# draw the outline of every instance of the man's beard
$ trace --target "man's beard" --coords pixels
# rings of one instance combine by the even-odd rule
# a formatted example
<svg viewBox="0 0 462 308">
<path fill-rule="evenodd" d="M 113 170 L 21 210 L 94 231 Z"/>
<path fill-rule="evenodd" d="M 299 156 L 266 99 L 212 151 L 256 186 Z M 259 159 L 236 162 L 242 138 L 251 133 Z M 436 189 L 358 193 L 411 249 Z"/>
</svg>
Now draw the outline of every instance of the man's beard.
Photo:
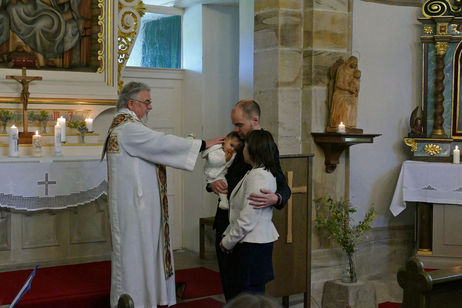
<svg viewBox="0 0 462 308">
<path fill-rule="evenodd" d="M 147 124 L 149 119 L 148 117 L 149 111 L 146 111 L 146 112 L 142 118 L 140 120 L 143 122 L 141 123 Z"/>
</svg>

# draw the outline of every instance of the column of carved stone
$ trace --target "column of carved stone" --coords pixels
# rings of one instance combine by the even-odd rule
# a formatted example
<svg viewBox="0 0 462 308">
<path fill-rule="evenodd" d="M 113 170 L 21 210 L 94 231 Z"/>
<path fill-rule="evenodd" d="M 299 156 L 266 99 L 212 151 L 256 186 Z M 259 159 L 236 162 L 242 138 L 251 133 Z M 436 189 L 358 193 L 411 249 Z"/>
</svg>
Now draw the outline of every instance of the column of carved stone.
<svg viewBox="0 0 462 308">
<path fill-rule="evenodd" d="M 262 125 L 272 133 L 282 154 L 297 154 L 301 152 L 300 142 L 301 136 L 301 113 L 303 58 L 302 52 L 303 32 L 303 2 L 282 0 L 269 1 L 265 0 L 255 0 L 254 4 L 255 24 L 254 49 L 255 53 L 254 62 L 254 96 L 262 109 Z"/>
<path fill-rule="evenodd" d="M 436 45 L 437 53 L 436 58 L 435 79 L 434 102 L 434 121 L 433 125 L 432 138 L 443 138 L 447 137 L 443 129 L 444 117 L 443 119 L 444 105 L 443 107 L 444 98 L 443 93 L 445 88 L 444 83 L 444 72 L 445 64 L 444 59 L 448 46 L 448 42 L 438 42 L 434 45 Z"/>
</svg>

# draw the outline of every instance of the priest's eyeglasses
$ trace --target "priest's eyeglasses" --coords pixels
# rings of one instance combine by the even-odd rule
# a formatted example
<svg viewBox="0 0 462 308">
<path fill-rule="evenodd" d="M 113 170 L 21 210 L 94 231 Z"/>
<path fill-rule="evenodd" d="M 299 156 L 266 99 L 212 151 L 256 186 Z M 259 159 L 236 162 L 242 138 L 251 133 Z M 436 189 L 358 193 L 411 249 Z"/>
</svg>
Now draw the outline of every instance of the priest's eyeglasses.
<svg viewBox="0 0 462 308">
<path fill-rule="evenodd" d="M 152 103 L 153 102 L 149 99 L 145 100 L 146 101 L 141 101 L 136 99 L 132 99 L 132 100 L 143 104 L 147 107 L 151 105 Z"/>
</svg>

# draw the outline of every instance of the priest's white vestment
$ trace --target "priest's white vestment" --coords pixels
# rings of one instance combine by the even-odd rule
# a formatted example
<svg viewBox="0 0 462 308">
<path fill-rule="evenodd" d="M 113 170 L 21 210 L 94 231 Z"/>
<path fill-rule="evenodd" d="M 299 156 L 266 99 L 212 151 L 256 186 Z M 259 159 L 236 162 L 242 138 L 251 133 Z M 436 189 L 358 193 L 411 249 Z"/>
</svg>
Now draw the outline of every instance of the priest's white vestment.
<svg viewBox="0 0 462 308">
<path fill-rule="evenodd" d="M 120 295 L 126 293 L 133 298 L 135 307 L 157 307 L 157 305 L 174 305 L 176 301 L 175 283 L 174 274 L 166 279 L 164 273 L 164 263 L 161 221 L 161 206 L 159 198 L 159 189 L 156 164 L 161 164 L 172 167 L 191 171 L 194 167 L 201 145 L 201 140 L 188 139 L 166 134 L 152 130 L 141 123 L 135 114 L 127 109 L 122 109 L 119 113 L 123 113 L 135 121 L 127 121 L 116 127 L 110 133 L 107 147 L 109 188 L 108 190 L 113 248 L 112 253 L 111 307 L 116 307 Z"/>
</svg>

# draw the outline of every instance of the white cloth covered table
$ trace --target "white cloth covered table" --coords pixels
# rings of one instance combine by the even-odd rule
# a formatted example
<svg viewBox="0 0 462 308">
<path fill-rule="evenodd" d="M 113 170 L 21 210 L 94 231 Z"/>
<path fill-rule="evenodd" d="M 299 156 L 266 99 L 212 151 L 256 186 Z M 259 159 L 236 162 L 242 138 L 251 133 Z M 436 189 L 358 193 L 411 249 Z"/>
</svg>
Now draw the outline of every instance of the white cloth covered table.
<svg viewBox="0 0 462 308">
<path fill-rule="evenodd" d="M 435 162 L 408 161 L 403 162 L 401 170 L 390 207 L 390 210 L 394 216 L 399 215 L 406 207 L 406 202 L 418 202 L 462 205 L 462 164 L 458 164 Z"/>
<path fill-rule="evenodd" d="M 107 166 L 106 161 L 100 162 L 99 158 L 93 157 L 45 157 L 41 158 L 8 158 L 0 160 L 0 207 L 13 208 L 19 210 L 34 211 L 48 209 L 59 209 L 86 204 L 97 199 L 103 194 L 107 194 Z"/>
</svg>

